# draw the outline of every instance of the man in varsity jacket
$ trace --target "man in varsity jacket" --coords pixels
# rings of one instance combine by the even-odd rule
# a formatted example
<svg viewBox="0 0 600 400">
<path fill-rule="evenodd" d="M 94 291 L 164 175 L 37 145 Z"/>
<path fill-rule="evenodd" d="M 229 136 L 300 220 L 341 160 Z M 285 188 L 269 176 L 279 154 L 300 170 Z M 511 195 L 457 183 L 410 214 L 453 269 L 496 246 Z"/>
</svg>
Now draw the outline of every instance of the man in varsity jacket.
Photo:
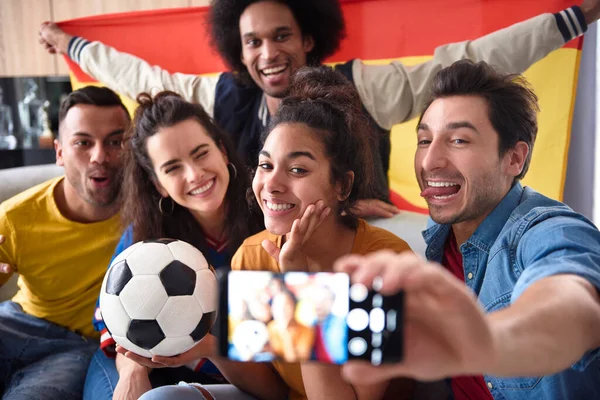
<svg viewBox="0 0 600 400">
<path fill-rule="evenodd" d="M 140 92 L 154 90 L 172 90 L 181 94 L 188 100 L 200 103 L 232 137 L 240 153 L 252 167 L 256 164 L 260 133 L 286 93 L 292 73 L 304 64 L 317 64 L 336 51 L 344 34 L 344 20 L 338 0 L 300 0 L 268 1 L 212 0 L 209 14 L 212 42 L 232 70 L 212 77 L 202 77 L 177 73 L 171 74 L 136 57 L 121 52 L 100 42 L 89 42 L 85 38 L 71 36 L 52 23 L 41 24 L 40 41 L 51 53 L 65 53 L 81 67 L 84 72 L 116 91 L 134 98 Z M 580 6 L 574 6 L 555 14 L 543 14 L 474 40 L 442 46 L 436 49 L 432 60 L 410 68 L 397 61 L 383 66 L 366 65 L 357 59 L 335 67 L 356 85 L 366 110 L 377 128 L 385 132 L 378 145 L 381 163 L 375 167 L 379 170 L 378 198 L 387 199 L 387 173 L 389 166 L 390 144 L 389 132 L 393 125 L 407 120 L 419 114 L 422 109 L 427 85 L 437 71 L 462 58 L 488 62 L 502 72 L 520 73 L 539 60 L 585 32 L 588 24 L 599 18 L 600 0 L 584 0 Z M 360 215 L 390 217 L 397 211 L 394 207 L 381 201 L 369 200 L 361 202 Z"/>
</svg>

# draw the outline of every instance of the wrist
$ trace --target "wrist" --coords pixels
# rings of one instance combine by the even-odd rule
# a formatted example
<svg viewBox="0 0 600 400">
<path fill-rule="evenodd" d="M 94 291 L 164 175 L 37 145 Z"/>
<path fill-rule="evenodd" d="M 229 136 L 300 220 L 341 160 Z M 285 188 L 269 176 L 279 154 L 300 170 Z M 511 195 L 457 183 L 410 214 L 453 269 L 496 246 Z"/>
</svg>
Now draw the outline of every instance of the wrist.
<svg viewBox="0 0 600 400">
<path fill-rule="evenodd" d="M 582 5 L 578 6 L 579 10 L 583 16 L 587 26 L 593 23 L 597 20 L 600 15 L 599 10 L 591 7 L 586 7 L 586 6 L 582 4 Z M 573 7 L 573 9 L 577 8 L 578 7 Z M 574 12 L 576 12 L 575 9 Z"/>
<path fill-rule="evenodd" d="M 63 32 L 57 39 L 56 49 L 59 53 L 64 54 L 68 54 L 69 46 L 69 44 L 71 40 L 74 36 Z"/>
<path fill-rule="evenodd" d="M 118 352 L 116 358 L 115 362 L 117 371 L 120 377 L 129 377 L 144 376 L 148 376 L 151 370 L 151 368 L 142 365 L 130 359 L 119 353 Z"/>
</svg>

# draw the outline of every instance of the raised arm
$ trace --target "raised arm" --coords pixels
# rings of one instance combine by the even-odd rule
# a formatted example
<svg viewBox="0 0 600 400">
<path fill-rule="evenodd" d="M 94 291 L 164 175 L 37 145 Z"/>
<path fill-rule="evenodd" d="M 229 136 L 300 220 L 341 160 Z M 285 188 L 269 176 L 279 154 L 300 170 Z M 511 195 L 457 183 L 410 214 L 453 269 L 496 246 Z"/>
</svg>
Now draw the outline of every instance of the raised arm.
<svg viewBox="0 0 600 400">
<path fill-rule="evenodd" d="M 169 90 L 179 93 L 187 100 L 201 104 L 209 114 L 213 116 L 215 92 L 219 76 L 205 77 L 194 75 L 178 73 L 172 74 L 158 66 L 152 66 L 140 58 L 119 51 L 98 41 L 91 42 L 81 37 L 72 36 L 61 29 L 54 23 L 43 23 L 40 29 L 40 43 L 51 53 L 58 53 L 66 55 L 79 65 L 84 72 L 110 88 L 134 99 L 139 93 Z"/>
<path fill-rule="evenodd" d="M 359 60 L 355 60 L 352 66 L 353 79 L 366 108 L 380 127 L 386 129 L 417 116 L 422 110 L 427 99 L 427 89 L 432 78 L 440 70 L 461 59 L 470 59 L 474 61 L 484 61 L 494 66 L 499 72 L 522 73 L 532 65 L 569 41 L 583 34 L 587 29 L 587 25 L 598 19 L 600 12 L 600 0 L 586 0 L 579 6 L 575 6 L 556 14 L 547 13 L 516 24 L 471 41 L 467 41 L 440 46 L 436 49 L 432 60 L 413 66 L 406 66 L 399 62 L 393 62 L 387 65 L 365 65 Z"/>
</svg>

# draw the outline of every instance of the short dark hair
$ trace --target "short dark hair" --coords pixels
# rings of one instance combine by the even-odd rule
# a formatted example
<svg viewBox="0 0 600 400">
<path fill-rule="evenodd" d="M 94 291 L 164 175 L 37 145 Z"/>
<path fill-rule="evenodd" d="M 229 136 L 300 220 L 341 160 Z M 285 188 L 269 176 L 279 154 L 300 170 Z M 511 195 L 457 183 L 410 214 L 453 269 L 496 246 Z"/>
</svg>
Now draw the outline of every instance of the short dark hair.
<svg viewBox="0 0 600 400">
<path fill-rule="evenodd" d="M 538 99 L 525 78 L 518 74 L 506 74 L 500 73 L 484 62 L 475 63 L 469 60 L 461 60 L 439 71 L 434 78 L 430 86 L 430 98 L 419 119 L 420 123 L 426 110 L 436 99 L 464 95 L 480 96 L 487 101 L 489 120 L 499 136 L 499 153 L 502 157 L 507 150 L 511 149 L 520 141 L 525 142 L 530 148 L 522 170 L 515 180 L 521 180 L 525 175 L 529 166 L 538 129 L 537 120 L 537 114 L 539 110 Z"/>
<path fill-rule="evenodd" d="M 131 118 L 127 109 L 116 92 L 106 87 L 90 86 L 85 86 L 70 93 L 61 103 L 59 111 L 59 125 L 65 118 L 69 110 L 73 107 L 80 104 L 93 105 L 101 107 L 106 107 L 121 106 L 129 120 Z"/>
<path fill-rule="evenodd" d="M 362 109 L 362 104 L 356 88 L 340 73 L 327 66 L 300 68 L 293 78 L 289 95 L 282 100 L 276 117 L 272 120 L 268 129 L 262 139 L 263 143 L 274 128 L 280 124 L 289 123 L 297 123 L 304 124 L 318 133 L 314 136 L 323 144 L 324 151 L 331 164 L 330 176 L 332 183 L 341 183 L 343 192 L 349 196 L 340 203 L 341 221 L 351 228 L 357 227 L 357 218 L 352 209 L 358 199 L 376 198 L 373 147 L 377 145 L 377 136 Z M 351 170 L 354 174 L 353 186 L 347 187 L 346 175 Z"/>
<path fill-rule="evenodd" d="M 242 48 L 239 21 L 242 14 L 246 8 L 252 4 L 262 1 L 276 1 L 289 7 L 304 37 L 310 36 L 314 41 L 314 48 L 307 55 L 307 65 L 318 65 L 327 57 L 333 54 L 339 48 L 341 40 L 346 36 L 344 20 L 340 5 L 338 0 L 212 0 L 208 19 L 210 26 L 211 43 L 234 73 L 239 77 L 241 81 L 247 83 L 252 82 L 245 66 L 241 61 Z"/>
<path fill-rule="evenodd" d="M 230 172 L 231 176 L 225 197 L 225 225 L 229 253 L 233 253 L 247 237 L 263 229 L 262 217 L 246 203 L 246 193 L 250 185 L 249 175 L 225 132 L 220 129 L 200 105 L 186 101 L 176 93 L 164 90 L 153 97 L 147 93 L 142 93 L 137 96 L 138 106 L 135 111 L 132 127 L 127 133 L 124 142 L 125 151 L 123 155 L 125 162 L 124 185 L 122 192 L 122 215 L 126 226 L 132 225 L 134 241 L 167 237 L 186 241 L 202 251 L 207 251 L 209 246 L 200 226 L 187 209 L 173 202 L 173 212 L 164 216 L 157 205 L 161 196 L 154 184 L 156 177 L 147 148 L 147 140 L 157 133 L 159 129 L 172 126 L 187 120 L 195 120 L 203 127 L 217 146 L 223 149 L 232 165 Z"/>
</svg>

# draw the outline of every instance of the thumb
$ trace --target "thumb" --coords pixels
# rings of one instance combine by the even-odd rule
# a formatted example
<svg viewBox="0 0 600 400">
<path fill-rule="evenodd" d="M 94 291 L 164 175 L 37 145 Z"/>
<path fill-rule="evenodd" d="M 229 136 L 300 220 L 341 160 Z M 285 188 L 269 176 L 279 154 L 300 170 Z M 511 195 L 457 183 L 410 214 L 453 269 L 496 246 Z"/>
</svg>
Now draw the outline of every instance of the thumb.
<svg viewBox="0 0 600 400">
<path fill-rule="evenodd" d="M 262 242 L 262 246 L 265 251 L 279 263 L 279 259 L 280 251 L 276 244 L 269 240 L 263 240 Z"/>
<path fill-rule="evenodd" d="M 0 244 L 4 243 L 5 239 L 4 235 L 0 234 Z"/>
</svg>

